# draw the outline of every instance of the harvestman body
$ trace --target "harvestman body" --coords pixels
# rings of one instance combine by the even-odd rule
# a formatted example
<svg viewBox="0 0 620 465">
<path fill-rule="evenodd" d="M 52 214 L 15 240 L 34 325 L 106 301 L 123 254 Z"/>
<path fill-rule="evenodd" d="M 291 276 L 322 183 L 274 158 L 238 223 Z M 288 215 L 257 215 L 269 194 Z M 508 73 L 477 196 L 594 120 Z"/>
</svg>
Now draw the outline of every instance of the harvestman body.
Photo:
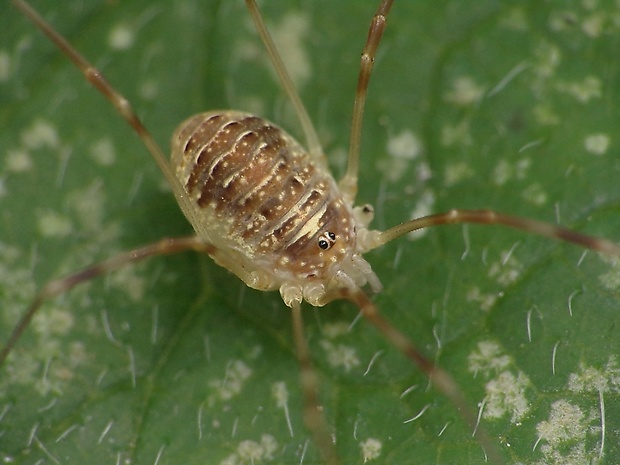
<svg viewBox="0 0 620 465">
<path fill-rule="evenodd" d="M 43 301 L 67 291 L 79 283 L 144 258 L 191 249 L 209 254 L 216 262 L 234 273 L 250 287 L 261 290 L 279 290 L 286 305 L 292 308 L 295 342 L 301 369 L 301 383 L 305 399 L 304 419 L 325 464 L 339 463 L 334 443 L 317 398 L 318 379 L 312 368 L 303 331 L 301 304 L 304 300 L 314 306 L 321 306 L 335 299 L 348 299 L 356 304 L 364 316 L 384 334 L 386 338 L 424 371 L 436 387 L 458 407 L 472 427 L 474 418 L 457 386 L 449 375 L 424 358 L 402 333 L 382 318 L 362 287 L 369 284 L 373 291 L 380 291 L 379 281 L 362 254 L 417 229 L 452 223 L 501 224 L 536 234 L 571 242 L 605 253 L 620 256 L 620 248 L 613 243 L 532 220 L 508 216 L 487 210 L 473 211 L 456 210 L 410 221 L 383 232 L 367 229 L 373 217 L 371 206 L 353 207 L 357 188 L 360 132 L 365 98 L 374 58 L 393 1 L 383 0 L 373 18 L 362 57 L 353 116 L 347 172 L 338 184 L 329 172 L 315 132 L 270 38 L 254 1 L 245 0 L 284 88 L 293 102 L 307 139 L 308 151 L 276 125 L 250 114 L 234 111 L 209 112 L 190 117 L 176 129 L 172 144 L 172 167 L 167 161 L 124 97 L 115 91 L 97 70 L 57 33 L 26 2 L 14 0 L 14 4 L 70 58 L 94 87 L 106 96 L 138 134 L 163 172 L 181 208 L 198 235 L 191 237 L 165 240 L 118 256 L 62 279 L 49 282 L 38 295 L 17 326 L 0 355 L 3 362 Z M 478 437 L 491 461 L 499 464 L 502 456 L 481 428 Z"/>
<path fill-rule="evenodd" d="M 251 114 L 230 111 L 205 113 L 193 116 L 179 126 L 173 135 L 172 160 L 177 176 L 191 200 L 202 213 L 197 219 L 208 236 L 208 241 L 217 247 L 214 257 L 219 264 L 236 273 L 250 287 L 261 290 L 279 290 L 286 304 L 291 307 L 305 300 L 313 305 L 323 305 L 334 297 L 329 295 L 338 289 L 365 285 L 369 280 L 374 290 L 379 290 L 379 281 L 360 254 L 371 248 L 363 239 L 371 215 L 368 207 L 353 210 L 342 194 L 328 171 L 315 165 L 301 146 L 290 136 L 273 124 Z"/>
</svg>

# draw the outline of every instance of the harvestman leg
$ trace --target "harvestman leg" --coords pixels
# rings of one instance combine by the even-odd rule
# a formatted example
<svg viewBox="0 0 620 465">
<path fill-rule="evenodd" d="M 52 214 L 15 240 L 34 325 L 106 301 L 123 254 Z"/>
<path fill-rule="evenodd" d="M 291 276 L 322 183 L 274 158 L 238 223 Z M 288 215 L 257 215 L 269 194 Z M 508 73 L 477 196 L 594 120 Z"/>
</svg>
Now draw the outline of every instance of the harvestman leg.
<svg viewBox="0 0 620 465">
<path fill-rule="evenodd" d="M 329 428 L 318 397 L 319 379 L 316 371 L 313 367 L 304 330 L 300 304 L 292 303 L 293 332 L 297 356 L 300 366 L 300 377 L 304 400 L 304 422 L 310 433 L 323 460 L 330 465 L 339 463 Z M 386 17 L 394 0 L 383 0 L 373 17 L 365 46 L 363 50 L 353 114 L 351 137 L 351 148 L 345 177 L 339 186 L 346 199 L 352 206 L 357 190 L 357 184 L 359 164 L 359 144 L 364 105 L 370 76 L 376 51 L 385 27 Z M 246 0 L 246 4 L 259 34 L 282 85 L 292 103 L 305 135 L 307 148 L 314 161 L 324 169 L 329 168 L 315 129 L 300 98 L 263 20 L 255 0 Z"/>
<path fill-rule="evenodd" d="M 367 38 L 362 53 L 352 117 L 347 166 L 346 173 L 339 183 L 340 190 L 350 203 L 354 205 L 358 187 L 358 181 L 361 135 L 364 110 L 370 78 L 373 69 L 376 52 L 384 32 L 386 24 L 387 16 L 393 4 L 393 0 L 382 0 L 372 19 Z"/>
<path fill-rule="evenodd" d="M 194 210 L 159 147 L 137 116 L 128 100 L 114 89 L 107 81 L 104 76 L 47 23 L 38 13 L 22 0 L 12 0 L 15 6 L 19 9 L 75 64 L 89 83 L 104 95 L 139 136 L 164 174 L 184 212 L 191 215 Z M 2 364 L 42 304 L 47 300 L 68 291 L 80 283 L 93 279 L 100 275 L 149 257 L 189 250 L 206 253 L 217 258 L 218 249 L 196 237 L 163 240 L 154 244 L 130 251 L 61 279 L 48 282 L 37 295 L 14 329 L 7 343 L 0 353 L 0 365 Z M 305 400 L 305 421 L 324 460 L 330 465 L 338 463 L 337 457 L 317 395 L 319 382 L 312 365 L 303 331 L 300 306 L 296 305 L 293 309 L 294 332 L 297 355 L 300 365 L 302 384 Z M 318 141 L 318 137 L 288 75 L 264 24 L 255 2 L 251 0 L 245 0 L 261 36 L 265 44 L 283 85 L 291 100 L 302 124 L 311 153 L 316 161 L 326 166 L 326 162 Z"/>
<path fill-rule="evenodd" d="M 104 95 L 139 136 L 164 174 L 182 210 L 188 215 L 193 215 L 194 209 L 166 160 L 161 150 L 135 113 L 128 100 L 111 86 L 102 74 L 49 25 L 29 4 L 22 0 L 12 0 L 13 4 L 20 10 L 73 62 L 91 85 Z M 7 343 L 0 353 L 0 366 L 2 364 L 40 307 L 45 301 L 70 290 L 77 285 L 106 273 L 149 257 L 191 250 L 208 254 L 217 259 L 220 254 L 216 247 L 195 236 L 185 238 L 167 239 L 121 254 L 108 260 L 84 269 L 66 277 L 48 282 L 37 295 L 14 329 Z M 305 421 L 323 459 L 330 465 L 338 463 L 337 456 L 317 394 L 319 385 L 317 374 L 313 368 L 304 334 L 300 305 L 294 305 L 292 310 L 294 336 L 305 401 Z M 326 162 L 315 130 L 269 35 L 254 0 L 245 0 L 282 83 L 294 106 L 303 128 L 312 155 L 315 161 L 326 166 Z M 242 270 L 236 270 L 236 274 L 247 283 L 251 278 L 244 279 Z M 222 256 L 220 260 L 229 263 L 228 269 L 237 268 Z"/>
<path fill-rule="evenodd" d="M 69 58 L 82 73 L 87 81 L 100 92 L 111 102 L 118 112 L 136 132 L 153 157 L 166 178 L 181 208 L 187 215 L 194 216 L 195 209 L 187 197 L 182 187 L 172 171 L 162 151 L 137 116 L 128 100 L 111 86 L 102 74 L 49 25 L 29 4 L 22 0 L 12 0 L 13 4 L 29 19 Z M 2 364 L 40 306 L 44 301 L 68 291 L 76 285 L 94 278 L 108 271 L 115 270 L 129 264 L 152 256 L 170 254 L 188 250 L 194 250 L 216 256 L 220 253 L 217 248 L 196 236 L 163 240 L 122 254 L 66 277 L 48 282 L 40 292 L 14 329 L 7 344 L 0 353 L 0 365 Z M 203 233 L 202 237 L 209 236 Z"/>
<path fill-rule="evenodd" d="M 393 0 L 382 0 L 373 17 L 362 53 L 353 112 L 347 170 L 339 185 L 341 192 L 348 202 L 353 205 L 357 191 L 361 133 L 364 109 L 370 77 L 372 72 L 376 52 L 385 29 L 387 16 L 393 4 Z M 380 315 L 377 308 L 361 289 L 351 291 L 347 290 L 340 291 L 327 300 L 342 298 L 350 300 L 359 308 L 366 319 L 371 323 L 396 347 L 407 357 L 413 361 L 458 408 L 473 430 L 475 426 L 475 416 L 468 406 L 457 384 L 448 373 L 437 367 L 429 360 L 398 330 Z M 318 396 L 319 380 L 316 372 L 313 368 L 303 328 L 303 321 L 299 304 L 293 303 L 292 307 L 294 338 L 300 368 L 301 384 L 305 400 L 304 413 L 304 421 L 324 461 L 329 464 L 337 464 L 338 460 L 326 420 L 321 408 Z M 262 17 L 254 0 L 245 0 L 253 19 L 283 86 L 291 99 L 303 128 L 309 145 L 316 136 L 315 131 L 305 109 L 298 96 L 282 61 L 263 22 Z M 499 463 L 499 455 L 482 427 L 478 432 L 478 437 L 492 463 Z M 320 155 L 319 163 L 324 163 L 324 157 L 319 147 Z"/>
<path fill-rule="evenodd" d="M 369 250 L 382 246 L 412 231 L 448 224 L 472 224 L 501 225 L 533 234 L 567 242 L 608 255 L 620 257 L 620 245 L 606 239 L 587 235 L 548 223 L 521 217 L 512 216 L 489 210 L 461 210 L 455 209 L 447 212 L 414 219 L 393 227 L 376 235 L 372 245 Z"/>
<path fill-rule="evenodd" d="M 293 332 L 297 357 L 300 367 L 300 380 L 304 398 L 304 409 L 303 413 L 304 423 L 310 432 L 313 440 L 323 460 L 329 465 L 337 465 L 339 461 L 324 413 L 320 406 L 320 400 L 318 396 L 320 381 L 317 372 L 313 366 L 304 330 L 300 304 L 295 302 L 291 308 L 292 312 Z"/>
<path fill-rule="evenodd" d="M 383 0 L 373 16 L 365 45 L 363 49 L 353 113 L 349 155 L 346 174 L 339 184 L 340 190 L 347 201 L 353 205 L 357 190 L 359 163 L 359 154 L 362 120 L 368 85 L 373 66 L 375 54 L 385 28 L 386 18 L 394 0 Z M 294 302 L 292 306 L 293 329 L 297 355 L 300 366 L 301 384 L 304 396 L 304 421 L 325 463 L 330 464 L 339 463 L 327 422 L 318 397 L 319 379 L 316 371 L 313 367 L 304 331 L 300 305 Z M 277 50 L 264 24 L 262 17 L 254 0 L 245 0 L 260 36 L 267 49 L 269 56 L 283 86 L 292 102 L 305 134 L 308 150 L 313 157 L 323 168 L 327 169 L 327 163 L 314 128 L 305 108 L 299 97 Z M 352 299 L 375 326 L 392 328 L 387 332 L 393 335 L 396 329 L 380 318 L 374 306 L 361 291 L 353 296 L 339 296 Z M 430 374 L 432 370 L 432 364 L 422 356 L 420 352 L 407 342 L 406 354 L 414 354 L 414 361 Z M 446 373 L 446 381 L 442 386 L 450 385 L 450 391 L 458 392 L 456 385 Z M 366 303 L 370 304 L 377 318 L 371 318 Z M 461 407 L 465 407 L 465 401 L 460 399 L 454 402 Z M 384 321 L 384 325 L 377 324 L 378 319 Z M 368 301 L 360 305 L 362 298 Z M 396 345 L 394 338 L 389 340 Z M 454 396 L 449 396 L 454 401 Z"/>
<path fill-rule="evenodd" d="M 28 326 L 36 312 L 45 301 L 69 291 L 79 284 L 89 281 L 106 273 L 117 270 L 123 267 L 150 257 L 177 253 L 191 250 L 207 254 L 217 253 L 217 249 L 196 236 L 163 239 L 154 243 L 123 253 L 64 277 L 50 281 L 38 292 L 33 301 L 14 328 L 8 341 L 0 352 L 0 365 L 2 365 L 21 335 Z"/>
<path fill-rule="evenodd" d="M 42 303 L 49 299 L 66 292 L 81 283 L 148 257 L 191 250 L 217 256 L 219 250 L 196 237 L 168 239 L 122 254 L 63 278 L 51 281 L 40 291 L 15 328 L 8 342 L 0 354 L 0 365 L 4 361 Z M 14 4 L 43 31 L 48 38 L 79 68 L 86 80 L 105 96 L 140 137 L 166 177 L 182 209 L 190 215 L 193 209 L 160 149 L 136 115 L 127 99 L 113 88 L 98 70 L 85 59 L 26 3 L 21 0 L 13 0 Z M 337 464 L 338 460 L 329 430 L 317 395 L 319 384 L 318 376 L 313 368 L 303 328 L 300 304 L 294 304 L 292 309 L 294 337 L 301 374 L 301 383 L 305 399 L 304 418 L 322 457 L 329 464 Z M 348 170 L 344 183 L 349 186 L 346 193 L 352 202 L 357 188 L 357 176 L 359 152 L 359 140 L 365 97 L 375 53 L 385 26 L 385 18 L 393 1 L 383 1 L 373 18 L 362 57 L 358 87 L 354 110 L 352 146 Z M 268 33 L 254 0 L 245 0 L 282 83 L 294 106 L 304 130 L 311 153 L 317 162 L 326 164 L 316 133 Z M 430 374 L 433 366 L 411 344 L 406 343 L 406 352 Z M 391 341 L 397 345 L 394 338 L 395 330 L 383 320 L 383 325 L 377 323 L 379 317 L 376 308 L 374 312 L 364 311 L 365 315 L 384 332 L 387 326 Z M 362 309 L 374 309 L 374 305 L 361 292 L 350 298 Z M 456 385 L 451 381 L 439 385 L 451 384 L 453 392 Z M 465 406 L 459 400 L 458 405 Z"/>
<path fill-rule="evenodd" d="M 278 51 L 269 33 L 255 0 L 244 0 L 249 11 L 258 33 L 263 43 L 266 48 L 270 59 L 282 86 L 293 106 L 297 117 L 303 130 L 306 141 L 306 147 L 313 160 L 324 169 L 328 169 L 327 160 L 322 148 L 318 135 L 301 99 Z"/>
<path fill-rule="evenodd" d="M 589 236 L 544 222 L 511 216 L 488 210 L 452 210 L 447 212 L 408 221 L 384 231 L 371 231 L 368 237 L 367 251 L 374 249 L 394 240 L 412 231 L 447 224 L 497 224 L 525 231 L 529 233 L 573 243 L 592 250 L 620 257 L 620 246 L 608 240 Z M 357 193 L 360 151 L 360 143 L 364 109 L 371 74 L 377 49 L 385 28 L 387 16 L 393 4 L 393 0 L 382 0 L 371 22 L 366 42 L 362 54 L 352 118 L 347 170 L 339 185 L 344 196 L 353 204 Z M 342 290 L 337 297 L 351 300 L 361 311 L 364 317 L 371 323 L 396 347 L 408 358 L 414 362 L 434 382 L 435 386 L 455 404 L 471 428 L 475 427 L 476 419 L 469 408 L 459 387 L 448 373 L 437 367 L 414 347 L 406 336 L 381 316 L 376 306 L 361 289 Z M 501 463 L 501 459 L 495 446 L 483 429 L 477 429 L 478 438 L 492 463 Z"/>
</svg>

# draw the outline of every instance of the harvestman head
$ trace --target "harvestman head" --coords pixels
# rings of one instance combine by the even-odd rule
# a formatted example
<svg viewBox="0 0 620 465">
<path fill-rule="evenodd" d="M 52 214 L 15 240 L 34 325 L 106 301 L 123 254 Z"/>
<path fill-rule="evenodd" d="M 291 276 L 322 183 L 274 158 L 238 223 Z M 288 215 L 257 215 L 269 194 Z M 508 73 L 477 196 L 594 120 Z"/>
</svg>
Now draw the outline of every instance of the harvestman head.
<svg viewBox="0 0 620 465">
<path fill-rule="evenodd" d="M 196 236 L 164 240 L 120 255 L 45 285 L 15 328 L 0 355 L 0 363 L 4 362 L 43 301 L 68 291 L 78 284 L 148 257 L 190 250 L 206 253 L 253 288 L 261 290 L 279 290 L 284 302 L 292 311 L 294 338 L 301 371 L 301 383 L 305 399 L 304 420 L 325 464 L 339 463 L 335 445 L 317 395 L 319 381 L 311 363 L 302 323 L 301 306 L 303 300 L 313 306 L 322 306 L 336 299 L 345 299 L 354 303 L 365 317 L 396 347 L 427 374 L 432 384 L 456 405 L 473 431 L 476 421 L 457 385 L 447 373 L 424 357 L 401 331 L 384 319 L 363 288 L 368 287 L 374 292 L 380 291 L 382 285 L 362 255 L 417 229 L 456 223 L 497 224 L 572 243 L 610 255 L 620 256 L 620 247 L 609 241 L 584 235 L 546 223 L 485 210 L 456 210 L 408 221 L 385 231 L 370 230 L 373 213 L 371 205 L 354 206 L 357 190 L 361 130 L 364 106 L 374 59 L 393 1 L 382 0 L 372 20 L 362 55 L 354 107 L 346 174 L 337 184 L 329 172 L 317 135 L 297 94 L 253 0 L 246 3 L 282 84 L 296 111 L 305 135 L 307 151 L 275 124 L 249 114 L 236 111 L 209 112 L 192 116 L 179 125 L 173 136 L 172 163 L 168 162 L 125 98 L 114 89 L 97 70 L 57 33 L 23 0 L 12 1 L 78 67 L 88 81 L 109 100 L 141 139 L 165 176 L 183 212 L 196 231 Z M 479 440 L 492 463 L 502 462 L 497 447 L 479 428 Z"/>
</svg>

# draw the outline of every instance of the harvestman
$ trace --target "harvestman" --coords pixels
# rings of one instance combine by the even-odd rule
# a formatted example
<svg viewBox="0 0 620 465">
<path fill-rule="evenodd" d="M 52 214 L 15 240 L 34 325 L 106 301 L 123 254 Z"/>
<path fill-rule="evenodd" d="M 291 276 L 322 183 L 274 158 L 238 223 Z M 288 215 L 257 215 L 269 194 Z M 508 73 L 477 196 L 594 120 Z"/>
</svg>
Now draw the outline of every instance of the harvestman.
<svg viewBox="0 0 620 465">
<path fill-rule="evenodd" d="M 393 0 L 382 0 L 372 20 L 362 55 L 354 107 L 346 173 L 339 183 L 333 181 L 316 133 L 264 24 L 254 0 L 245 1 L 283 87 L 291 100 L 303 129 L 308 148 L 307 153 L 284 131 L 271 123 L 246 113 L 231 111 L 194 115 L 180 125 L 173 136 L 172 165 L 168 162 L 125 98 L 114 89 L 99 72 L 41 18 L 24 0 L 13 0 L 14 4 L 78 67 L 88 81 L 109 100 L 138 135 L 161 169 L 183 212 L 196 231 L 196 236 L 163 240 L 122 254 L 63 278 L 48 282 L 38 294 L 17 325 L 0 355 L 0 364 L 4 361 L 43 302 L 68 291 L 78 284 L 148 257 L 191 250 L 208 254 L 218 263 L 234 273 L 250 287 L 261 290 L 279 290 L 285 303 L 292 311 L 294 339 L 301 372 L 301 384 L 305 400 L 304 421 L 325 463 L 339 463 L 334 444 L 317 396 L 319 380 L 312 366 L 303 329 L 301 304 L 304 300 L 314 306 L 322 306 L 336 299 L 350 300 L 387 339 L 425 372 L 435 386 L 459 408 L 472 428 L 475 421 L 457 385 L 448 374 L 428 360 L 412 345 L 406 336 L 384 319 L 362 288 L 368 284 L 374 293 L 381 290 L 379 280 L 361 255 L 415 230 L 444 224 L 465 223 L 498 224 L 569 242 L 607 254 L 620 256 L 620 247 L 609 241 L 584 235 L 546 223 L 510 216 L 487 210 L 455 210 L 409 221 L 384 231 L 368 230 L 374 212 L 369 205 L 354 207 L 358 178 L 360 139 L 364 106 L 374 59 Z M 493 443 L 479 430 L 479 439 L 493 463 L 502 461 Z"/>
</svg>

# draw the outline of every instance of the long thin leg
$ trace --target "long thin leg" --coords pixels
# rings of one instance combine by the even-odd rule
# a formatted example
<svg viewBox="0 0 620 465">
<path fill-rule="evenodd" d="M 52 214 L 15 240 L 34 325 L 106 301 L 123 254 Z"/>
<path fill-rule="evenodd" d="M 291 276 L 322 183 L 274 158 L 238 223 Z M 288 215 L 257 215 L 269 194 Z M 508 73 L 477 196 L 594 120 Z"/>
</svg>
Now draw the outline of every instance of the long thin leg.
<svg viewBox="0 0 620 465">
<path fill-rule="evenodd" d="M 314 442 L 318 449 L 323 461 L 326 465 L 336 465 L 339 463 L 334 446 L 323 411 L 321 410 L 318 396 L 319 380 L 316 370 L 313 368 L 309 353 L 306 337 L 304 333 L 300 304 L 296 302 L 292 305 L 293 329 L 294 338 L 297 356 L 300 367 L 301 386 L 303 391 L 304 399 L 304 422 L 310 433 Z"/>
<path fill-rule="evenodd" d="M 402 332 L 381 316 L 377 308 L 363 291 L 358 290 L 343 290 L 342 297 L 351 301 L 359 307 L 363 316 L 381 332 L 387 340 L 420 368 L 428 377 L 434 386 L 451 401 L 465 420 L 472 431 L 476 431 L 476 436 L 491 463 L 496 464 L 503 463 L 501 456 L 494 443 L 483 428 L 476 428 L 476 415 L 468 406 L 463 394 L 455 380 L 445 371 L 435 365 L 420 352 Z"/>
<path fill-rule="evenodd" d="M 40 290 L 13 330 L 7 342 L 0 352 L 0 366 L 2 365 L 38 310 L 45 301 L 64 293 L 81 283 L 89 281 L 105 273 L 116 270 L 132 263 L 154 256 L 170 254 L 191 250 L 210 254 L 218 252 L 215 247 L 205 242 L 197 236 L 177 238 L 168 238 L 118 255 L 112 258 L 86 268 L 65 277 L 50 281 Z"/>
<path fill-rule="evenodd" d="M 377 49 L 385 29 L 387 16 L 392 6 L 393 0 L 382 0 L 371 22 L 366 42 L 361 56 L 361 60 L 355 99 L 354 103 L 350 136 L 347 171 L 338 185 L 345 196 L 353 205 L 357 191 L 361 135 L 364 109 L 369 82 L 373 67 Z"/>
<path fill-rule="evenodd" d="M 474 223 L 479 224 L 502 225 L 534 234 L 573 243 L 592 250 L 615 256 L 620 256 L 620 245 L 606 239 L 586 235 L 548 223 L 525 218 L 507 215 L 490 210 L 451 210 L 444 213 L 436 214 L 408 221 L 377 234 L 369 242 L 367 250 L 372 250 L 396 239 L 410 232 L 417 230 L 441 225 L 452 224 Z"/>
<path fill-rule="evenodd" d="M 12 0 L 13 4 L 38 28 L 70 59 L 81 72 L 86 80 L 106 98 L 140 138 L 163 173 L 175 196 L 180 208 L 201 237 L 209 237 L 200 221 L 196 217 L 198 213 L 195 206 L 190 200 L 172 170 L 161 149 L 157 144 L 150 133 L 138 118 L 129 101 L 108 82 L 101 72 L 97 69 L 87 60 L 48 23 L 24 0 Z"/>
<path fill-rule="evenodd" d="M 268 52 L 269 57 L 278 76 L 281 84 L 292 103 L 297 116 L 299 120 L 306 139 L 306 145 L 310 154 L 316 162 L 320 164 L 323 168 L 327 169 L 327 162 L 315 128 L 295 88 L 294 84 L 278 51 L 265 25 L 258 7 L 255 0 L 246 0 L 246 4 L 260 37 Z"/>
</svg>

